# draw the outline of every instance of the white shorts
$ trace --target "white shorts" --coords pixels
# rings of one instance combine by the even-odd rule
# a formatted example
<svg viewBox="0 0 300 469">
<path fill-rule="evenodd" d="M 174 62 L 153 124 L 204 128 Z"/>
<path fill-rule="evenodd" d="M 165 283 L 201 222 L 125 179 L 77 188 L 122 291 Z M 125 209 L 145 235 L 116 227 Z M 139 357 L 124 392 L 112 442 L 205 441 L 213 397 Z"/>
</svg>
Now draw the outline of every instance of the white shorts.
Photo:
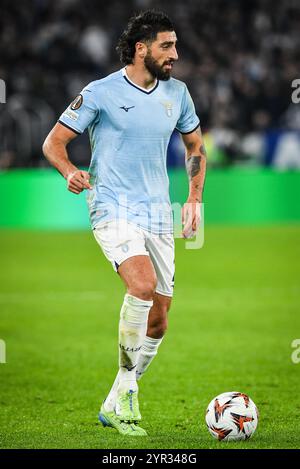
<svg viewBox="0 0 300 469">
<path fill-rule="evenodd" d="M 174 239 L 172 234 L 163 234 L 157 235 L 149 232 L 125 220 L 112 220 L 98 225 L 93 229 L 93 233 L 105 256 L 112 264 L 115 271 L 117 271 L 119 266 L 128 258 L 139 255 L 149 255 L 153 264 L 157 278 L 157 285 L 156 292 L 163 295 L 171 297 L 173 296 L 175 266 L 174 257 Z"/>
</svg>

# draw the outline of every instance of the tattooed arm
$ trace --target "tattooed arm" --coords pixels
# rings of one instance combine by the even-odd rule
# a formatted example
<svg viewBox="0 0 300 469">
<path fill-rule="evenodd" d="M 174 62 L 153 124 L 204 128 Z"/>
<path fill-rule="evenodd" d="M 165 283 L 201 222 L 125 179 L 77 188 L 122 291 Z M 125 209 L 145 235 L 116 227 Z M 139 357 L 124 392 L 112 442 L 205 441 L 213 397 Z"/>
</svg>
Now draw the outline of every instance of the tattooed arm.
<svg viewBox="0 0 300 469">
<path fill-rule="evenodd" d="M 182 221 L 184 226 L 183 231 L 183 237 L 189 237 L 195 233 L 200 223 L 200 205 L 202 202 L 202 196 L 205 178 L 206 166 L 206 154 L 200 127 L 198 127 L 195 131 L 189 134 L 183 134 L 182 136 L 186 151 L 186 168 L 189 180 L 189 194 L 188 199 L 182 210 Z"/>
<path fill-rule="evenodd" d="M 189 134 L 183 134 L 182 136 L 184 144 L 186 148 L 186 168 L 189 179 L 189 199 L 195 202 L 202 203 L 202 195 L 205 177 L 206 163 L 206 154 L 200 127 L 198 127 L 195 131 Z"/>
</svg>

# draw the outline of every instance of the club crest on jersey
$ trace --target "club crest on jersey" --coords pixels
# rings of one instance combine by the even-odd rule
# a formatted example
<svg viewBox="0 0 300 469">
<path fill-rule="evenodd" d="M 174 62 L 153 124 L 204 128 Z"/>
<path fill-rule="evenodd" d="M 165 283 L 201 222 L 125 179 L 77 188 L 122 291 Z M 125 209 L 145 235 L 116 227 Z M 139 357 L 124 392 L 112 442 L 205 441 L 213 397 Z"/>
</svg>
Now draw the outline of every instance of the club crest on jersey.
<svg viewBox="0 0 300 469">
<path fill-rule="evenodd" d="M 172 117 L 173 109 L 173 103 L 168 101 L 160 101 L 160 103 L 164 106 L 166 113 L 168 117 Z"/>
<path fill-rule="evenodd" d="M 82 104 L 83 100 L 83 97 L 80 93 L 73 101 L 70 106 L 70 107 L 72 110 L 76 110 L 80 108 Z"/>
</svg>

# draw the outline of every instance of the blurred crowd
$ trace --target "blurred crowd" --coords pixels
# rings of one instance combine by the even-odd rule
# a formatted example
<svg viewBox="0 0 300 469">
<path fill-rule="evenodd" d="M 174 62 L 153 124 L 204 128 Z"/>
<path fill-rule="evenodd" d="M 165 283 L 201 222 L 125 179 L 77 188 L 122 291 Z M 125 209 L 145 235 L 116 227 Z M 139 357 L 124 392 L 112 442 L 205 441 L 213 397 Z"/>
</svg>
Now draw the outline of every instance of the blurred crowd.
<svg viewBox="0 0 300 469">
<path fill-rule="evenodd" d="M 300 104 L 291 103 L 292 81 L 300 76 L 300 0 L 242 0 L 125 0 L 112 0 L 108 2 L 99 0 L 23 0 L 19 2 L 0 0 L 0 78 L 6 82 L 7 103 L 0 105 L 0 168 L 47 165 L 41 154 L 42 142 L 60 114 L 87 83 L 110 73 L 121 67 L 115 48 L 118 39 L 131 15 L 144 9 L 155 8 L 165 11 L 173 21 L 178 38 L 179 61 L 174 68 L 174 76 L 186 82 L 194 100 L 209 151 L 209 161 L 212 166 L 239 164 L 270 164 L 278 161 L 278 167 L 300 167 Z M 88 165 L 90 156 L 86 135 L 71 143 L 72 158 L 78 165 Z M 182 145 L 175 134 L 170 146 L 169 161 L 171 165 L 182 165 Z M 281 136 L 288 140 L 288 152 L 281 148 L 278 156 L 275 149 L 282 144 Z"/>
</svg>

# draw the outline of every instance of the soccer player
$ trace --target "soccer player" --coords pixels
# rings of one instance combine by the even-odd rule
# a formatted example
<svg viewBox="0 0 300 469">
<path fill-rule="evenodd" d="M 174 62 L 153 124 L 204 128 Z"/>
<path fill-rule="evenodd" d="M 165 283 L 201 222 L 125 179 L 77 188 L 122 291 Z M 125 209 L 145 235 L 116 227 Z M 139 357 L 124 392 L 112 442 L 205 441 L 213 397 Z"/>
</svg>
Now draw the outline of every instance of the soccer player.
<svg viewBox="0 0 300 469">
<path fill-rule="evenodd" d="M 100 410 L 99 418 L 103 425 L 113 427 L 122 434 L 136 436 L 148 434 L 138 425 L 141 418 L 138 400 L 138 381 L 144 373 L 157 353 L 167 327 L 167 317 L 173 293 L 174 275 L 174 251 L 173 220 L 168 188 L 169 183 L 166 167 L 167 148 L 172 132 L 176 129 L 181 133 L 186 149 L 186 167 L 189 179 L 189 197 L 182 210 L 183 237 L 190 237 L 195 233 L 200 223 L 199 212 L 205 175 L 206 158 L 199 123 L 191 97 L 185 84 L 171 77 L 173 65 L 178 58 L 176 47 L 177 37 L 170 19 L 163 13 L 149 10 L 131 18 L 119 41 L 117 48 L 124 68 L 87 85 L 64 112 L 45 140 L 43 150 L 47 159 L 66 178 L 68 190 L 76 194 L 86 190 L 92 228 L 95 238 L 123 281 L 127 289 L 121 309 L 119 327 L 119 369 L 114 383 Z M 88 172 L 79 169 L 69 160 L 66 148 L 69 142 L 87 128 L 89 132 L 92 156 Z"/>
</svg>

